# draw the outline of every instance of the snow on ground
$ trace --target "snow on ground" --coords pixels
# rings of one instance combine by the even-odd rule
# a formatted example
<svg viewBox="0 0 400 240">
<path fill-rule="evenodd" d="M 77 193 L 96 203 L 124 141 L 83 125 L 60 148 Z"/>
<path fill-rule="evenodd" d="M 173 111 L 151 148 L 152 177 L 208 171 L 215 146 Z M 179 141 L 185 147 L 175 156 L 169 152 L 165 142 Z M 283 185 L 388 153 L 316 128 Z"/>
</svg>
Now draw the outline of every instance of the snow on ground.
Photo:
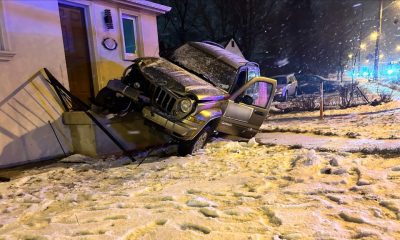
<svg viewBox="0 0 400 240">
<path fill-rule="evenodd" d="M 400 195 L 398 191 L 400 184 L 400 158 L 352 153 L 317 152 L 313 150 L 260 145 L 252 141 L 248 143 L 217 140 L 207 145 L 204 152 L 195 156 L 153 159 L 137 168 L 135 164 L 123 165 L 129 163 L 123 158 L 117 161 L 110 158 L 103 161 L 78 158 L 80 163 L 59 163 L 55 165 L 25 171 L 18 177 L 8 182 L 0 183 L 0 239 L 350 239 L 400 239 Z"/>
<path fill-rule="evenodd" d="M 379 84 L 375 82 L 369 82 L 361 81 L 360 86 L 368 91 L 372 93 L 381 94 L 387 94 L 391 95 L 394 100 L 400 100 L 400 91 L 397 89 L 390 88 L 388 85 L 383 84 Z"/>
<path fill-rule="evenodd" d="M 262 127 L 262 132 L 283 132 L 310 133 L 330 136 L 334 135 L 355 138 L 382 139 L 396 139 L 400 138 L 400 128 L 398 124 L 400 121 L 400 100 L 376 106 L 365 105 L 347 109 L 343 109 L 329 110 L 325 111 L 325 118 L 320 120 L 319 115 L 319 111 L 300 113 L 283 114 L 275 115 L 269 118 Z"/>
<path fill-rule="evenodd" d="M 138 167 L 127 159 L 114 157 L 94 159 L 83 156 L 75 155 L 55 164 L 24 170 L 11 176 L 11 182 L 0 182 L 0 239 L 208 239 L 400 239 L 400 156 L 392 153 L 367 154 L 307 149 L 295 144 L 288 146 L 268 144 L 260 145 L 253 140 L 248 143 L 216 139 L 196 156 L 156 158 L 151 157 Z M 263 126 L 264 132 L 281 131 L 306 132 L 310 135 L 336 135 L 357 140 L 382 138 L 398 141 L 399 101 L 375 107 L 365 106 L 344 110 L 335 110 L 326 113 L 337 116 L 318 120 L 317 112 L 274 116 Z M 0 175 L 8 174 L 0 170 Z"/>
</svg>

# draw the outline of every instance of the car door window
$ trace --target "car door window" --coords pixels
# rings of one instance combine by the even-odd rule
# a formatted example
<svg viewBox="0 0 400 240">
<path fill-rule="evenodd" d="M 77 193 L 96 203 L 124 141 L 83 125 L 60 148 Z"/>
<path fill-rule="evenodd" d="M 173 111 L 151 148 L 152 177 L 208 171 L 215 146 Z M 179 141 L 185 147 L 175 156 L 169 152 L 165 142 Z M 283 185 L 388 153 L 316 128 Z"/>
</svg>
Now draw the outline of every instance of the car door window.
<svg viewBox="0 0 400 240">
<path fill-rule="evenodd" d="M 265 108 L 267 105 L 271 95 L 272 89 L 272 84 L 265 82 L 255 82 L 255 83 L 245 90 L 243 94 L 237 98 L 241 98 L 240 101 L 246 104 L 253 105 L 258 107 Z"/>
</svg>

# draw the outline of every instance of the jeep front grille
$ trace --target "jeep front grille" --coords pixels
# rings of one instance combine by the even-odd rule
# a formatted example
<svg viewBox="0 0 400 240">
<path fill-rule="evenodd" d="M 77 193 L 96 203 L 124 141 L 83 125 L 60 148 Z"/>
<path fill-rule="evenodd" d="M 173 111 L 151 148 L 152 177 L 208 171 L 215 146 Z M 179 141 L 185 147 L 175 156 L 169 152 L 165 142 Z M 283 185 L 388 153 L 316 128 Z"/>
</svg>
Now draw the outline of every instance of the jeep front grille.
<svg viewBox="0 0 400 240">
<path fill-rule="evenodd" d="M 176 97 L 171 94 L 167 91 L 158 86 L 155 91 L 154 94 L 154 101 L 158 107 L 159 107 L 164 111 L 168 113 L 172 113 L 172 111 L 174 108 L 174 106 L 177 101 Z"/>
</svg>

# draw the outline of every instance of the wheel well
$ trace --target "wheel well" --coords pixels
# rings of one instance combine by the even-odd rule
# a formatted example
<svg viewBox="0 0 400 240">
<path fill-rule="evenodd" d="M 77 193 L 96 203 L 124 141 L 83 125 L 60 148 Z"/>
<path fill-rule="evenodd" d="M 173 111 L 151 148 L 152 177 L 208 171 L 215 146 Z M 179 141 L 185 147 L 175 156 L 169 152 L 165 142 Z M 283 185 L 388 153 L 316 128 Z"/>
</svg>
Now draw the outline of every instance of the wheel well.
<svg viewBox="0 0 400 240">
<path fill-rule="evenodd" d="M 210 127 L 215 129 L 217 125 L 218 121 L 221 118 L 219 117 L 215 117 L 217 118 L 210 119 L 197 133 L 193 138 L 193 139 L 196 138 L 201 131 L 208 126 L 210 126 Z"/>
</svg>

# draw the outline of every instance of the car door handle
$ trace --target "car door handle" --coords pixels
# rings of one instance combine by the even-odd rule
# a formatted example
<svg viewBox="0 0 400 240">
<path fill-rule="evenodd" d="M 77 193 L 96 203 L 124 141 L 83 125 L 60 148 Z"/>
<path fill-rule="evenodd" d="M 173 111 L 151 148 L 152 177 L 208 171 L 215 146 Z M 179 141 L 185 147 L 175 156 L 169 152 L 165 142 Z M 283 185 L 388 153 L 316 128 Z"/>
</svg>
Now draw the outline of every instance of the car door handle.
<svg viewBox="0 0 400 240">
<path fill-rule="evenodd" d="M 261 116 L 265 116 L 265 113 L 260 111 L 254 111 L 254 113 Z"/>
</svg>

